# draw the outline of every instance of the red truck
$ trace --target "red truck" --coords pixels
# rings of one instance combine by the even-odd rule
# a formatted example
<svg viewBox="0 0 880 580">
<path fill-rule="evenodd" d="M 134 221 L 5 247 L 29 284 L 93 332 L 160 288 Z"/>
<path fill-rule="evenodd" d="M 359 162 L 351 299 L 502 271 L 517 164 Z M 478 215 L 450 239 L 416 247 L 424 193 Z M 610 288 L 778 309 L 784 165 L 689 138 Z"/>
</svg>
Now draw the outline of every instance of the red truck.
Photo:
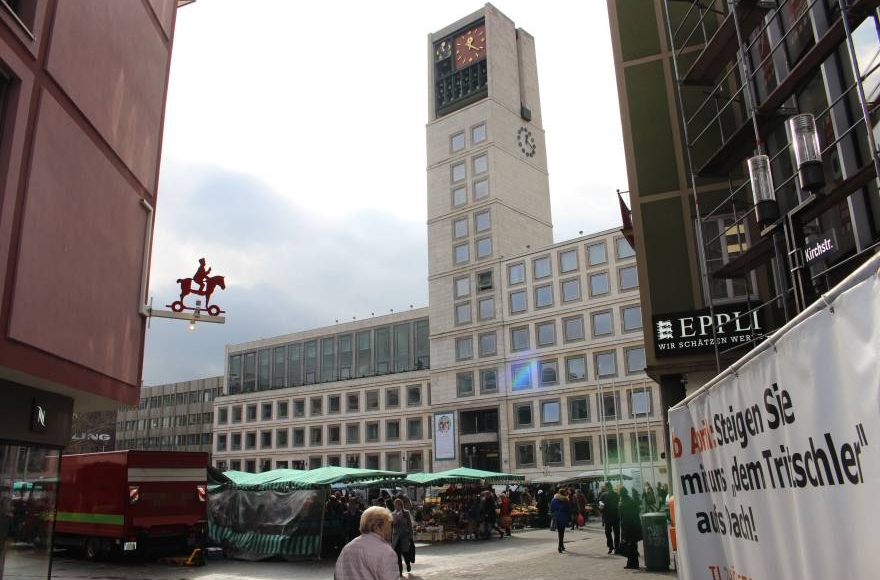
<svg viewBox="0 0 880 580">
<path fill-rule="evenodd" d="M 124 554 L 182 553 L 202 545 L 206 532 L 206 514 L 208 454 L 203 452 L 174 452 L 131 450 L 62 456 L 53 545 L 81 550 L 87 559 L 94 560 Z"/>
</svg>

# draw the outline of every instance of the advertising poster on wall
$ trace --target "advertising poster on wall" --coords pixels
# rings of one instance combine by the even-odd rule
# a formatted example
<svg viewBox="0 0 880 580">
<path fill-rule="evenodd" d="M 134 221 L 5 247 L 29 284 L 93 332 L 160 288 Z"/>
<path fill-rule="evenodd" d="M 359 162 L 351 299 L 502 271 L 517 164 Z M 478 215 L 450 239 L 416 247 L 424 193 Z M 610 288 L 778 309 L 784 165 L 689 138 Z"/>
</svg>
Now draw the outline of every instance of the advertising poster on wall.
<svg viewBox="0 0 880 580">
<path fill-rule="evenodd" d="M 439 412 L 434 414 L 434 439 L 435 445 L 434 456 L 436 460 L 452 460 L 456 459 L 455 429 L 455 416 L 454 412 Z"/>
<path fill-rule="evenodd" d="M 836 296 L 830 305 L 781 330 L 751 354 L 669 412 L 680 578 L 779 580 L 807 578 L 866 578 L 876 576 L 876 558 L 871 550 L 854 548 L 854 544 L 875 536 L 880 507 L 876 494 L 880 480 L 880 390 L 880 356 L 880 277 L 874 274 Z"/>
</svg>

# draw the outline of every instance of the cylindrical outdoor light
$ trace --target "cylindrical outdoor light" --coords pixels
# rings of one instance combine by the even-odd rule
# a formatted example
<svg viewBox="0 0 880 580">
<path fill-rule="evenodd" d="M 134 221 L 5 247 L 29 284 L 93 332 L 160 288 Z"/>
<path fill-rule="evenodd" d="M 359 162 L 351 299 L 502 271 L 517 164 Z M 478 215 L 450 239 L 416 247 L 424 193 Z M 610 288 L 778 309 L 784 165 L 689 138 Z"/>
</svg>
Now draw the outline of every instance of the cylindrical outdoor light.
<svg viewBox="0 0 880 580">
<path fill-rule="evenodd" d="M 768 155 L 759 155 L 748 159 L 748 165 L 750 178 L 755 206 L 757 220 L 761 227 L 765 227 L 779 218 L 779 210 L 776 201 L 770 166 L 770 161 Z"/>
<path fill-rule="evenodd" d="M 814 116 L 810 114 L 802 114 L 791 117 L 788 121 L 791 138 L 791 145 L 794 151 L 797 165 L 801 188 L 814 194 L 826 184 L 822 164 L 821 153 Z"/>
</svg>

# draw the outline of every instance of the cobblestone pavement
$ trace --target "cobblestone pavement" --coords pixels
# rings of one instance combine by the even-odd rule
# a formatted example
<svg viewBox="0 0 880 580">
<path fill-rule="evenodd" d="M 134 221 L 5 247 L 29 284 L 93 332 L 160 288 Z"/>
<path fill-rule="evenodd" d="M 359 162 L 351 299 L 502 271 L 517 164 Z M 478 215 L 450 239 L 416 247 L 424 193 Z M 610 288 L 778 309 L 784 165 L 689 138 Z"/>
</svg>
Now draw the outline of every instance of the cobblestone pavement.
<svg viewBox="0 0 880 580">
<path fill-rule="evenodd" d="M 472 579 L 477 580 L 541 580 L 578 579 L 605 580 L 639 578 L 676 578 L 675 571 L 654 572 L 624 569 L 625 557 L 606 554 L 605 537 L 598 522 L 589 522 L 584 529 L 565 532 L 566 554 L 556 553 L 556 532 L 529 529 L 514 532 L 513 536 L 502 540 L 468 541 L 425 544 L 417 543 L 417 559 L 411 574 L 403 573 L 410 580 Z M 156 563 L 91 563 L 64 556 L 57 556 L 53 563 L 53 580 L 256 580 L 261 579 L 332 580 L 334 561 L 283 562 L 279 561 L 249 562 L 229 560 L 210 560 L 206 566 L 197 568 L 167 566 Z M 4 575 L 4 580 L 33 580 L 40 577 L 28 574 L 25 566 L 18 570 L 19 574 Z"/>
</svg>

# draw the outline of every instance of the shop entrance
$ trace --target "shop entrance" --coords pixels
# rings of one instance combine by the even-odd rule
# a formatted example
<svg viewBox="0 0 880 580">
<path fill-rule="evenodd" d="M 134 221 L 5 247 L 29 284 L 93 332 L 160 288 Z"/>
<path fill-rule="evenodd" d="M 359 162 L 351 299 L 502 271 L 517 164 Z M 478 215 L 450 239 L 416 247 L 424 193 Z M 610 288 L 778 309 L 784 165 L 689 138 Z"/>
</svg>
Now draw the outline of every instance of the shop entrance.
<svg viewBox="0 0 880 580">
<path fill-rule="evenodd" d="M 462 466 L 482 470 L 499 472 L 501 463 L 499 446 L 497 442 L 492 442 L 488 443 L 474 443 L 461 445 L 461 462 Z"/>
</svg>

